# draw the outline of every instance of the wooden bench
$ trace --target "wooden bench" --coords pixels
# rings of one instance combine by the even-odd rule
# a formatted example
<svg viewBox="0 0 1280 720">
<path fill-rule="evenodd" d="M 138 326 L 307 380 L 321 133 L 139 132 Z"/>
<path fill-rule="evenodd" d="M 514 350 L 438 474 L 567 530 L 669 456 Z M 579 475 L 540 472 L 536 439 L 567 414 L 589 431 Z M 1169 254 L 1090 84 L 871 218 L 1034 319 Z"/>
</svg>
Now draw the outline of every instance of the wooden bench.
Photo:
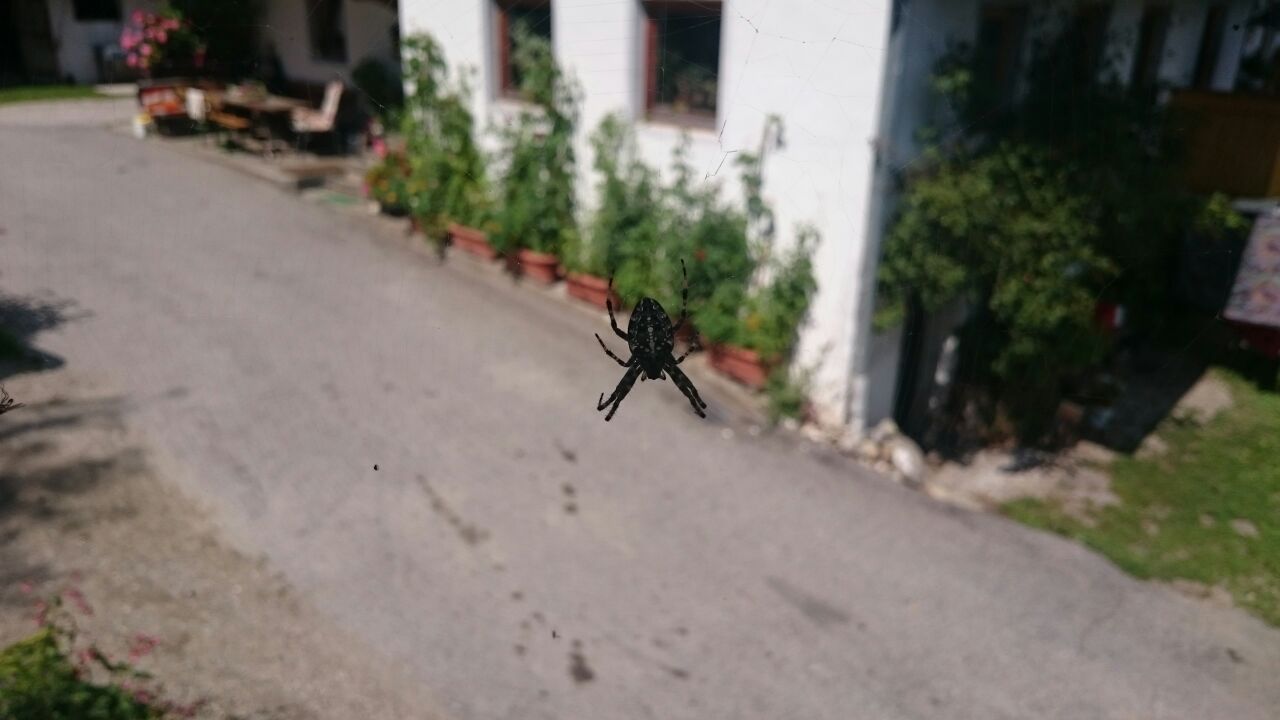
<svg viewBox="0 0 1280 720">
<path fill-rule="evenodd" d="M 225 130 L 237 132 L 247 131 L 251 126 L 251 122 L 249 118 L 223 111 L 213 110 L 208 113 L 208 121 Z"/>
</svg>

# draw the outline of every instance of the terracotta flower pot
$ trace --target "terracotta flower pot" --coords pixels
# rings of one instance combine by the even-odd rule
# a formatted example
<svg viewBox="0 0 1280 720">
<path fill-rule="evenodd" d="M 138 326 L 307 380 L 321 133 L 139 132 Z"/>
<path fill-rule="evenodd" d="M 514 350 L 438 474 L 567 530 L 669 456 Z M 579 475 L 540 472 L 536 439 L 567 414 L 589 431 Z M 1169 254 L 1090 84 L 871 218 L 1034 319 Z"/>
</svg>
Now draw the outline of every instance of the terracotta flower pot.
<svg viewBox="0 0 1280 720">
<path fill-rule="evenodd" d="M 678 328 L 674 334 L 674 338 L 678 342 L 686 344 L 697 344 L 701 346 L 703 344 L 698 336 L 696 329 L 692 326 L 692 321 L 686 318 L 685 322 Z"/>
<path fill-rule="evenodd" d="M 464 252 L 486 260 L 493 260 L 499 255 L 488 242 L 486 234 L 480 230 L 452 223 L 447 230 L 453 244 Z"/>
<path fill-rule="evenodd" d="M 601 308 L 606 308 L 606 300 L 611 300 L 615 309 L 621 307 L 621 300 L 617 293 L 611 290 L 607 279 L 601 278 L 593 275 L 574 273 L 566 273 L 566 281 L 567 291 L 570 296 Z"/>
<path fill-rule="evenodd" d="M 708 349 L 708 359 L 713 368 L 735 380 L 754 389 L 760 390 L 765 386 L 769 370 L 768 364 L 755 351 L 731 345 L 712 343 Z"/>
<path fill-rule="evenodd" d="M 555 255 L 520 248 L 514 255 L 516 266 L 515 270 L 522 276 L 543 284 L 552 284 L 558 279 L 559 261 Z"/>
</svg>

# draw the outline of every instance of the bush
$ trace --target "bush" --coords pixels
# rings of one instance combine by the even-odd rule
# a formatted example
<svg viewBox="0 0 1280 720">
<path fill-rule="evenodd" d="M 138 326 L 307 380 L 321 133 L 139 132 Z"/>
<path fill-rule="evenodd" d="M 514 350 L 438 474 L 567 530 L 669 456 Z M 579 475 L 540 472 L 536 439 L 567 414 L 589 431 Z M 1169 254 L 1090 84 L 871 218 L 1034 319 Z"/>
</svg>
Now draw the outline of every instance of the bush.
<svg viewBox="0 0 1280 720">
<path fill-rule="evenodd" d="M 811 228 L 802 228 L 797 234 L 796 244 L 783 256 L 771 262 L 768 281 L 750 294 L 745 305 L 735 343 L 756 351 L 764 358 L 772 362 L 779 362 L 788 359 L 794 346 L 799 328 L 804 320 L 817 285 L 813 272 L 811 253 L 818 234 Z"/>
<path fill-rule="evenodd" d="M 160 699 L 162 690 L 150 681 L 150 676 L 127 663 L 114 661 L 95 644 L 86 639 L 63 601 L 64 596 L 88 614 L 91 610 L 76 590 L 68 589 L 61 594 L 36 603 L 39 628 L 33 635 L 0 651 L 0 716 L 9 720 L 160 720 L 164 718 L 193 716 L 201 703 L 182 706 Z M 131 657 L 141 657 L 155 647 L 155 639 L 139 635 L 130 653 Z"/>
<path fill-rule="evenodd" d="M 474 123 L 470 108 L 470 90 L 464 78 L 450 84 L 446 60 L 437 42 L 425 33 L 406 37 L 404 44 L 404 67 L 410 90 L 406 99 L 402 126 L 409 163 L 410 191 L 407 206 L 429 238 L 440 242 L 450 221 L 475 227 L 484 227 L 491 211 L 483 156 L 474 138 Z"/>
<path fill-rule="evenodd" d="M 1181 143 L 1158 105 L 1113 81 L 1114 74 L 1080 75 L 1079 63 L 1065 62 L 1080 47 L 1069 26 L 1033 48 L 1025 94 L 1012 101 L 999 101 L 998 89 L 979 86 L 974 54 L 966 47 L 955 48 L 936 66 L 934 87 L 951 111 L 941 126 L 923 134 L 930 143 L 923 168 L 909 175 L 898 213 L 888 233 L 879 270 L 878 328 L 898 324 L 912 305 L 929 312 L 959 301 L 973 309 L 962 331 L 958 375 L 962 393 L 945 422 L 958 423 L 961 416 L 972 417 L 965 399 L 981 398 L 990 428 L 1005 416 L 1022 443 L 1042 440 L 1066 379 L 1094 365 L 1108 348 L 1093 319 L 1098 301 L 1120 303 L 1128 308 L 1129 325 L 1139 333 L 1156 333 L 1173 301 L 1174 269 L 1181 235 L 1198 216 L 1217 223 L 1229 214 L 1182 192 L 1175 181 Z"/>
<path fill-rule="evenodd" d="M 403 85 L 400 76 L 385 62 L 375 57 L 366 57 L 357 64 L 351 73 L 353 83 L 362 93 L 376 115 L 388 123 L 397 116 L 404 103 Z"/>
<path fill-rule="evenodd" d="M 670 256 L 674 259 L 687 258 L 690 315 L 700 335 L 714 342 L 731 342 L 734 335 L 738 313 L 744 303 L 754 267 L 747 240 L 748 219 L 744 212 L 721 201 L 718 187 L 710 183 L 695 184 L 692 169 L 687 161 L 687 137 L 673 152 L 673 180 L 668 189 L 670 208 L 666 233 Z M 661 285 L 663 302 L 678 303 L 680 274 L 677 270 L 666 274 L 672 279 Z"/>
<path fill-rule="evenodd" d="M 411 165 L 407 156 L 401 153 L 390 153 L 381 161 L 369 169 L 364 177 L 370 198 L 378 202 L 384 212 L 394 215 L 402 215 L 408 212 L 410 206 L 411 186 Z"/>
<path fill-rule="evenodd" d="M 664 191 L 655 171 L 638 158 L 631 130 L 616 114 L 605 118 L 591 137 L 594 153 L 594 167 L 600 177 L 600 199 L 587 232 L 565 250 L 565 265 L 574 271 L 614 277 L 616 290 L 625 303 L 634 304 L 643 296 L 655 294 L 655 289 L 669 286 L 671 282 L 665 271 L 668 264 L 664 246 L 669 226 L 669 212 Z"/>
<path fill-rule="evenodd" d="M 507 162 L 501 184 L 499 208 L 495 220 L 496 229 L 489 241 L 500 251 L 508 253 L 524 248 L 545 253 L 560 254 L 564 248 L 577 242 L 574 131 L 577 121 L 578 92 L 555 62 L 549 43 L 517 26 L 519 37 L 514 59 L 520 70 L 521 92 L 531 105 L 521 109 L 517 121 L 501 131 Z"/>
</svg>

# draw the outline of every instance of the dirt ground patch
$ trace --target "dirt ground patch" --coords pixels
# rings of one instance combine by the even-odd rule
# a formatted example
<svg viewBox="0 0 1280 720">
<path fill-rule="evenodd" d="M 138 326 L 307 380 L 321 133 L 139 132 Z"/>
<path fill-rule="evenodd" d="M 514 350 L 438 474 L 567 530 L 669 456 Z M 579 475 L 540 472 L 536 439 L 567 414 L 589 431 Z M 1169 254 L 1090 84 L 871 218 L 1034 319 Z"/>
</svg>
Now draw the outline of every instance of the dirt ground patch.
<svg viewBox="0 0 1280 720">
<path fill-rule="evenodd" d="M 156 652 L 139 662 L 139 667 L 155 674 L 175 701 L 209 700 L 200 717 L 273 718 L 439 718 L 435 703 L 376 652 L 340 630 L 311 607 L 267 564 L 236 551 L 223 542 L 208 514 L 165 479 L 164 461 L 127 422 L 128 402 L 99 383 L 62 369 L 5 378 L 5 388 L 27 406 L 0 417 L 0 647 L 33 633 L 32 598 L 19 585 L 32 582 L 36 594 L 56 592 L 69 584 L 76 584 L 95 611 L 81 623 L 104 647 L 122 657 L 136 632 L 160 638 Z"/>
</svg>

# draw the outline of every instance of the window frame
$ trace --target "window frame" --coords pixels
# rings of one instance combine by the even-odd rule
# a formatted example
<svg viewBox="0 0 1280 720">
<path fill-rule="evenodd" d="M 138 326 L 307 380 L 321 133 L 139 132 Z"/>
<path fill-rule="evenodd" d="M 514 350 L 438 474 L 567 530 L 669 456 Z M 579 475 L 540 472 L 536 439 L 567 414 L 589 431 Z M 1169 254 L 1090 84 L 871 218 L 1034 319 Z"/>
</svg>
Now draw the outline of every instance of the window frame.
<svg viewBox="0 0 1280 720">
<path fill-rule="evenodd" d="M 719 97 L 722 55 L 719 50 L 724 46 L 722 40 L 717 51 L 716 66 L 716 96 L 715 107 L 712 112 L 698 111 L 677 112 L 671 106 L 657 102 L 659 89 L 658 85 L 660 38 L 660 13 L 687 12 L 691 14 L 705 12 L 714 7 L 720 14 L 720 32 L 723 33 L 724 2 L 720 0 L 640 0 L 640 9 L 642 24 L 642 48 L 643 95 L 642 112 L 646 122 L 671 125 L 691 129 L 714 130 L 719 119 L 720 105 Z"/>
<path fill-rule="evenodd" d="M 1228 5 L 1224 2 L 1213 2 L 1207 7 L 1192 77 L 1192 87 L 1203 89 L 1211 89 L 1220 65 L 1224 38 L 1227 27 Z"/>
<path fill-rule="evenodd" d="M 1173 24 L 1173 12 L 1172 5 L 1166 1 L 1145 4 L 1139 23 L 1138 39 L 1135 48 L 1134 62 L 1130 72 L 1129 83 L 1131 90 L 1138 93 L 1150 93 L 1155 91 L 1160 81 L 1160 72 L 1169 36 L 1169 32 Z"/>
<path fill-rule="evenodd" d="M 515 8 L 530 9 L 547 9 L 552 16 L 552 21 L 548 29 L 548 37 L 554 48 L 554 13 L 551 0 L 493 0 L 491 5 L 494 16 L 494 56 L 496 61 L 495 86 L 495 95 L 499 98 L 515 101 L 524 101 L 519 88 L 514 82 L 512 41 L 510 11 Z"/>
<path fill-rule="evenodd" d="M 312 61 L 340 64 L 346 64 L 350 58 L 350 50 L 348 41 L 346 0 L 301 0 L 308 11 L 306 17 L 309 53 Z M 320 42 L 317 36 L 315 19 L 317 10 L 322 2 L 330 2 L 335 3 L 338 9 L 337 27 L 335 28 L 340 44 L 340 53 L 326 54 L 324 44 Z"/>
</svg>

